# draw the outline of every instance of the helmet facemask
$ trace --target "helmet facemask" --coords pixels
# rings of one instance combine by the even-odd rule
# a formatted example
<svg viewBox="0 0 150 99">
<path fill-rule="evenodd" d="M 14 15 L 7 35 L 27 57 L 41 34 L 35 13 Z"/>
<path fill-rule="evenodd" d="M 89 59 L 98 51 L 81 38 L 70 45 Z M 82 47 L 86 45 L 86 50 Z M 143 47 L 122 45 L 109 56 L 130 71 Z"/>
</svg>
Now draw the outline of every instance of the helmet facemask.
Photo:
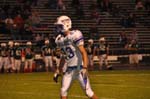
<svg viewBox="0 0 150 99">
<path fill-rule="evenodd" d="M 56 28 L 55 28 L 57 33 L 64 34 L 64 32 L 65 32 L 71 29 L 72 25 L 71 19 L 67 16 L 61 16 L 57 18 L 57 22 L 55 24 Z"/>
</svg>

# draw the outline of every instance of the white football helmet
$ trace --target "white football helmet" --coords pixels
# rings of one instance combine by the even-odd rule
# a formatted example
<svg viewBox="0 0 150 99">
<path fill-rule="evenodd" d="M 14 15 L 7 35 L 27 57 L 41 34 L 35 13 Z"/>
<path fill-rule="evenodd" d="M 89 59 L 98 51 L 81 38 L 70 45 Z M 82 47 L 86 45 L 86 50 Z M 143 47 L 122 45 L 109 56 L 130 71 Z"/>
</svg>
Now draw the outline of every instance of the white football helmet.
<svg viewBox="0 0 150 99">
<path fill-rule="evenodd" d="M 57 29 L 56 31 L 59 32 L 65 32 L 72 28 L 72 24 L 71 19 L 67 16 L 63 15 L 63 16 L 58 17 L 56 22 L 53 24 L 57 26 L 62 26 L 62 27 Z"/>
<path fill-rule="evenodd" d="M 14 42 L 13 41 L 9 41 L 8 44 L 9 46 L 13 46 L 14 44 Z"/>
<path fill-rule="evenodd" d="M 16 46 L 18 46 L 21 45 L 17 42 L 16 41 L 14 45 Z"/>
<path fill-rule="evenodd" d="M 93 39 L 89 39 L 88 42 L 93 44 L 94 40 L 93 42 Z"/>
<path fill-rule="evenodd" d="M 49 44 L 49 40 L 45 40 L 45 44 Z"/>
<path fill-rule="evenodd" d="M 6 47 L 6 43 L 1 43 L 1 47 Z"/>
<path fill-rule="evenodd" d="M 32 44 L 33 43 L 29 41 L 25 44 L 31 46 Z"/>
<path fill-rule="evenodd" d="M 105 41 L 105 39 L 106 38 L 102 37 L 98 40 L 101 41 Z"/>
</svg>

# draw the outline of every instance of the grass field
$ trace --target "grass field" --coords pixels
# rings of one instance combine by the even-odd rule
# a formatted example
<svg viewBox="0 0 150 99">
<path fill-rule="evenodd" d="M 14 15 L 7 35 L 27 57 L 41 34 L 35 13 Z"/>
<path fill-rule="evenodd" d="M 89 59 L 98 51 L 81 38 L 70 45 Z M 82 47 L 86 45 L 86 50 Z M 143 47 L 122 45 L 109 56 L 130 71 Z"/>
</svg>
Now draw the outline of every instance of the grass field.
<svg viewBox="0 0 150 99">
<path fill-rule="evenodd" d="M 114 71 L 100 71 L 102 72 L 97 71 L 88 73 L 90 74 L 91 85 L 96 94 L 98 95 L 99 99 L 150 99 L 150 72 L 149 70 L 141 71 L 121 71 L 118 70 Z M 0 74 L 0 99 L 59 99 L 60 81 L 57 84 L 53 82 L 52 78 L 53 74 L 51 73 L 31 73 L 25 74 L 21 73 L 23 74 Z M 79 85 L 77 81 L 75 81 L 70 89 L 68 98 L 71 99 L 88 99 L 84 94 Z"/>
</svg>

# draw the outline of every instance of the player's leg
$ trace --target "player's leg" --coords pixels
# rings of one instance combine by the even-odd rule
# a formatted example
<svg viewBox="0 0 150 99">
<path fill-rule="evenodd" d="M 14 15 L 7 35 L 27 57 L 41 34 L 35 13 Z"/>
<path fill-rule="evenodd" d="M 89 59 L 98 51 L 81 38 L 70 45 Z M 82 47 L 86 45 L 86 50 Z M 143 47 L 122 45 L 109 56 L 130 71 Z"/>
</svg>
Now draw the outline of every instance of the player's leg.
<svg viewBox="0 0 150 99">
<path fill-rule="evenodd" d="M 89 63 L 90 70 L 93 70 L 93 62 L 92 55 L 88 55 Z"/>
<path fill-rule="evenodd" d="M 99 55 L 99 70 L 102 70 L 103 60 L 103 56 L 101 55 Z"/>
<path fill-rule="evenodd" d="M 9 65 L 8 61 L 9 63 L 8 58 L 9 57 L 4 57 L 4 68 L 5 72 L 8 72 L 9 66 L 7 65 Z"/>
<path fill-rule="evenodd" d="M 59 75 L 60 72 L 59 69 L 61 59 L 59 58 L 55 58 L 56 64 L 56 71 Z"/>
<path fill-rule="evenodd" d="M 1 61 L 0 66 L 1 72 L 4 72 L 2 70 L 4 63 L 4 59 L 5 58 L 1 57 Z"/>
<path fill-rule="evenodd" d="M 26 74 L 28 71 L 28 60 L 25 60 L 25 64 L 24 71 Z"/>
<path fill-rule="evenodd" d="M 1 73 L 2 65 L 2 57 L 0 55 L 0 71 Z"/>
<path fill-rule="evenodd" d="M 18 60 L 14 59 L 14 66 L 13 71 L 16 72 L 17 66 L 17 61 Z"/>
<path fill-rule="evenodd" d="M 48 71 L 48 64 L 49 66 L 48 60 L 49 62 L 48 56 L 45 56 L 45 60 L 44 58 L 45 64 L 45 69 L 47 73 Z"/>
<path fill-rule="evenodd" d="M 20 67 L 21 69 L 21 60 L 22 59 L 18 60 L 18 72 L 21 72 Z"/>
<path fill-rule="evenodd" d="M 54 72 L 53 62 L 52 57 L 53 56 L 49 56 L 49 63 L 51 71 Z"/>
<path fill-rule="evenodd" d="M 98 97 L 96 96 L 91 88 L 90 81 L 89 82 L 89 77 L 88 76 L 84 77 L 83 76 L 80 72 L 77 78 L 82 88 L 85 92 L 87 96 L 91 99 L 98 99 Z"/>
<path fill-rule="evenodd" d="M 104 63 L 107 69 L 109 69 L 108 60 L 108 58 L 106 54 L 103 55 L 104 59 Z"/>
<path fill-rule="evenodd" d="M 20 59 L 18 60 L 16 60 L 16 68 L 18 74 L 20 72 L 21 60 Z"/>
<path fill-rule="evenodd" d="M 72 82 L 73 78 L 73 72 L 71 70 L 70 72 L 66 72 L 63 77 L 62 80 L 62 84 L 61 91 L 60 95 L 61 93 L 61 99 L 67 99 L 67 97 L 68 91 Z"/>
<path fill-rule="evenodd" d="M 10 59 L 11 63 L 10 61 L 11 67 L 11 72 L 13 72 L 14 68 L 14 57 L 11 57 L 11 61 Z"/>
<path fill-rule="evenodd" d="M 133 54 L 130 54 L 129 57 L 130 68 L 132 71 L 134 62 L 133 58 Z"/>
<path fill-rule="evenodd" d="M 33 60 L 31 59 L 29 59 L 29 72 L 33 72 L 32 71 Z"/>
<path fill-rule="evenodd" d="M 136 67 L 136 69 L 139 69 L 139 64 L 138 66 L 139 62 L 139 59 L 138 54 L 134 54 L 134 63 Z"/>
<path fill-rule="evenodd" d="M 93 55 L 91 55 L 91 63 L 92 71 L 94 68 L 94 64 Z"/>
</svg>

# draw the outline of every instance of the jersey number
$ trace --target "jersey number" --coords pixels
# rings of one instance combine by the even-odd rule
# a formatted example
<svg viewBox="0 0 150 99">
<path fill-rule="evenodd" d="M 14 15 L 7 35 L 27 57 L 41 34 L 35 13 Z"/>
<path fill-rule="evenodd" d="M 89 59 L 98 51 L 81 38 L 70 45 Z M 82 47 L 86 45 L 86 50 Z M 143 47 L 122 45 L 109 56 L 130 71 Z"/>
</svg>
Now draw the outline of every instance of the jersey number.
<svg viewBox="0 0 150 99">
<path fill-rule="evenodd" d="M 74 53 L 72 49 L 70 47 L 66 47 L 67 56 L 69 59 L 73 57 L 74 57 Z"/>
</svg>

